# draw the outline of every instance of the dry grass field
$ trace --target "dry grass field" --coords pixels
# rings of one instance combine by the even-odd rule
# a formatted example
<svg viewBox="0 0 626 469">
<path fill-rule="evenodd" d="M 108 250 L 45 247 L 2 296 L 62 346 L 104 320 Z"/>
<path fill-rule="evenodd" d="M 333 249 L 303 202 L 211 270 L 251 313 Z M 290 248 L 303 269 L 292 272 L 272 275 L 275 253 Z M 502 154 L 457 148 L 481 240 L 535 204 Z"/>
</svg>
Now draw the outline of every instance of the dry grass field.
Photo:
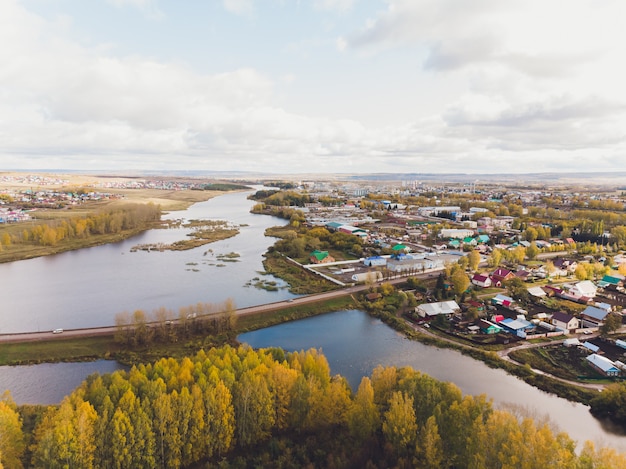
<svg viewBox="0 0 626 469">
<path fill-rule="evenodd" d="M 141 180 L 137 178 L 112 177 L 70 174 L 34 174 L 11 172 L 1 172 L 0 177 L 0 194 L 28 190 L 37 191 L 55 191 L 72 192 L 81 189 L 88 191 L 113 194 L 114 197 L 93 201 L 87 201 L 78 205 L 70 205 L 63 208 L 39 208 L 29 213 L 32 219 L 24 222 L 0 225 L 0 240 L 5 233 L 14 238 L 20 237 L 24 229 L 55 220 L 65 220 L 75 217 L 91 215 L 103 209 L 111 208 L 121 204 L 136 203 L 153 203 L 160 206 L 163 212 L 183 210 L 195 203 L 208 200 L 225 192 L 217 191 L 193 190 L 188 189 L 174 190 L 165 190 L 146 188 L 126 188 Z M 54 246 L 41 246 L 12 244 L 3 246 L 0 250 L 0 262 L 5 262 L 42 256 L 85 247 L 119 241 L 136 233 L 136 231 L 109 235 L 92 236 L 84 239 L 77 239 Z M 202 180 L 185 179 L 178 178 L 177 182 L 207 182 Z"/>
</svg>

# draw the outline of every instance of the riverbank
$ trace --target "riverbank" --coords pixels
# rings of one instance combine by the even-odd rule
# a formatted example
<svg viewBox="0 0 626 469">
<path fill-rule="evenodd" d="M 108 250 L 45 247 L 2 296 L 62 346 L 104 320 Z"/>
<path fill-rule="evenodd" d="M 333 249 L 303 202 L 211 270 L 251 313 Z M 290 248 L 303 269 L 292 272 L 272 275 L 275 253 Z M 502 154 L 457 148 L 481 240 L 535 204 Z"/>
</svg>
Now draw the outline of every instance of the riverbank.
<svg viewBox="0 0 626 469">
<path fill-rule="evenodd" d="M 182 357 L 194 354 L 199 350 L 227 344 L 235 345 L 237 336 L 242 333 L 264 328 L 285 322 L 356 307 L 356 303 L 350 294 L 347 294 L 317 302 L 286 303 L 237 316 L 236 324 L 232 330 L 215 334 L 197 333 L 176 342 L 154 342 L 147 346 L 132 346 L 120 343 L 116 338 L 115 327 L 96 335 L 65 337 L 61 334 L 37 340 L 21 340 L 17 335 L 15 341 L 0 343 L 0 365 L 19 365 L 61 362 L 73 362 L 103 359 L 112 359 L 127 365 L 152 362 L 163 357 Z"/>
<path fill-rule="evenodd" d="M 226 193 L 222 191 L 206 190 L 171 190 L 144 188 L 125 188 L 137 180 L 134 178 L 112 178 L 97 176 L 62 175 L 53 177 L 41 175 L 42 186 L 37 186 L 16 180 L 0 180 L 0 194 L 26 190 L 46 192 L 101 191 L 103 195 L 94 200 L 88 200 L 83 203 L 68 205 L 57 204 L 49 207 L 43 205 L 31 207 L 28 221 L 0 224 L 0 263 L 19 261 L 123 241 L 145 231 L 159 226 L 159 222 L 147 221 L 130 229 L 121 229 L 114 233 L 91 233 L 87 236 L 67 236 L 59 241 L 51 239 L 38 244 L 24 240 L 24 233 L 29 233 L 38 226 L 70 226 L 71 220 L 83 217 L 93 217 L 97 214 L 117 209 L 127 204 L 153 204 L 160 207 L 161 212 L 184 210 L 196 203 L 205 201 Z M 13 178 L 17 178 L 19 173 L 10 173 Z"/>
</svg>

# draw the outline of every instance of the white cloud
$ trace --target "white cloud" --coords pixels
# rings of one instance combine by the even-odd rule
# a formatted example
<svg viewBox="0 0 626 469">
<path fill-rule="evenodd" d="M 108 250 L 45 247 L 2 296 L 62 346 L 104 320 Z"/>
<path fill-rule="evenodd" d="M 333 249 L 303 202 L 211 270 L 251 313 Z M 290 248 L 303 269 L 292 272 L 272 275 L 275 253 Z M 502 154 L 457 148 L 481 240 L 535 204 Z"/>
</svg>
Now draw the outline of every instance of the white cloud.
<svg viewBox="0 0 626 469">
<path fill-rule="evenodd" d="M 144 14 L 151 19 L 158 20 L 162 19 L 165 16 L 158 6 L 158 0 L 106 0 L 111 4 L 119 8 L 127 7 L 127 6 L 138 9 Z"/>
<path fill-rule="evenodd" d="M 313 3 L 314 7 L 319 9 L 326 10 L 333 10 L 340 11 L 344 12 L 350 10 L 354 5 L 357 0 L 314 0 Z"/>
<path fill-rule="evenodd" d="M 247 15 L 251 14 L 254 10 L 254 0 L 223 0 L 223 4 L 225 9 L 230 12 L 239 15 Z"/>
<path fill-rule="evenodd" d="M 450 0 L 389 0 L 387 9 L 369 20 L 360 31 L 344 33 L 335 45 L 345 53 L 328 63 L 311 54 L 296 54 L 283 45 L 311 40 L 297 35 L 285 40 L 280 51 L 298 59 L 269 72 L 234 59 L 237 66 L 201 73 L 189 65 L 135 55 L 113 55 L 117 48 L 83 46 L 70 39 L 71 16 L 49 22 L 29 12 L 16 0 L 0 2 L 0 158 L 4 167 L 133 168 L 246 169 L 264 171 L 334 171 L 485 172 L 500 171 L 531 172 L 548 168 L 587 169 L 591 160 L 620 170 L 625 152 L 626 99 L 622 99 L 626 72 L 620 67 L 622 36 L 618 3 L 609 1 L 587 12 L 589 30 L 574 34 L 585 15 L 584 1 L 572 0 L 572 10 L 562 13 L 563 34 L 554 34 L 555 7 L 533 0 L 513 5 L 495 0 L 478 0 L 471 4 Z M 332 78 L 343 80 L 343 90 L 358 85 L 361 113 L 344 114 L 336 101 L 342 90 Z M 411 69 L 403 62 L 382 62 L 393 53 L 375 54 L 384 47 L 408 50 L 422 67 Z M 288 97 L 311 91 L 314 97 L 324 96 L 313 115 L 303 104 L 294 112 Z M 381 69 L 388 75 L 415 73 L 421 86 L 401 81 L 367 81 Z M 238 14 L 247 14 L 262 6 L 261 2 L 224 0 L 224 7 Z M 157 2 L 110 0 L 121 7 L 157 8 Z M 405 109 L 432 98 L 426 113 L 412 115 Z M 381 116 L 378 127 L 364 124 L 360 116 L 369 111 Z M 336 75 L 319 73 L 329 63 L 340 67 Z M 351 2 L 324 2 L 327 7 L 354 6 Z M 388 103 L 376 93 L 388 93 L 397 103 Z M 410 117 L 403 121 L 394 116 L 399 109 Z M 365 49 L 374 53 L 353 56 L 352 51 Z M 359 74 L 349 74 L 351 65 L 358 68 Z M 366 108 L 375 101 L 380 108 Z M 308 68 L 296 68 L 305 61 Z"/>
</svg>

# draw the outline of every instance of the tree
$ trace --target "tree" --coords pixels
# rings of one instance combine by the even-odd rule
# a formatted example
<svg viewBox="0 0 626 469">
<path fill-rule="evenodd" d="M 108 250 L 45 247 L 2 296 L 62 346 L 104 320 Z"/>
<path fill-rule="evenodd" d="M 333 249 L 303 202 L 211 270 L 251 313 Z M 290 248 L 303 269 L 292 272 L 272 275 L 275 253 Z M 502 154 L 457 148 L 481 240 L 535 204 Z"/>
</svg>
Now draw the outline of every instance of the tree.
<svg viewBox="0 0 626 469">
<path fill-rule="evenodd" d="M 620 328 L 622 324 L 622 320 L 621 315 L 614 313 L 609 313 L 605 318 L 604 323 L 600 327 L 600 332 L 602 336 L 607 336 L 612 333 L 616 331 Z"/>
<path fill-rule="evenodd" d="M 531 260 L 535 259 L 539 253 L 539 249 L 536 244 L 535 242 L 532 242 L 528 248 L 526 248 L 526 256 Z"/>
<path fill-rule="evenodd" d="M 358 441 L 363 441 L 373 435 L 379 424 L 379 414 L 374 399 L 374 390 L 371 381 L 368 377 L 363 377 L 360 384 L 353 402 L 348 414 L 348 424 L 352 435 L 356 437 Z"/>
<path fill-rule="evenodd" d="M 442 441 L 435 418 L 434 416 L 430 416 L 426 422 L 426 424 L 420 432 L 420 436 L 419 440 L 417 453 L 421 456 L 419 467 L 436 469 L 442 467 L 443 459 L 443 450 Z"/>
<path fill-rule="evenodd" d="M 501 264 L 502 260 L 502 253 L 500 249 L 494 249 L 491 254 L 488 260 L 488 265 L 491 267 L 497 267 Z"/>
<path fill-rule="evenodd" d="M 407 454 L 409 448 L 414 447 L 416 439 L 417 426 L 415 412 L 413 408 L 413 398 L 400 391 L 397 391 L 392 394 L 388 411 L 384 415 L 382 426 L 382 430 L 386 439 L 400 456 Z"/>
<path fill-rule="evenodd" d="M 22 468 L 21 458 L 25 447 L 24 438 L 22 430 L 22 422 L 15 405 L 9 395 L 5 393 L 2 400 L 0 400 L 0 467 L 13 468 Z"/>
<path fill-rule="evenodd" d="M 454 291 L 456 295 L 460 295 L 468 289 L 470 285 L 470 280 L 468 276 L 462 271 L 460 270 L 455 272 L 452 276 L 451 280 L 453 285 Z"/>
<path fill-rule="evenodd" d="M 65 398 L 58 409 L 50 408 L 44 415 L 41 422 L 35 430 L 36 449 L 33 456 L 35 463 L 39 466 L 53 468 L 64 468 L 68 467 L 84 469 L 93 467 L 96 447 L 94 427 L 97 417 L 97 413 L 91 404 L 84 401 L 78 396 L 73 395 Z"/>
<path fill-rule="evenodd" d="M 459 258 L 457 263 L 460 268 L 464 271 L 466 270 L 469 264 L 469 260 L 467 256 L 463 256 Z"/>
<path fill-rule="evenodd" d="M 517 277 L 511 279 L 504 282 L 504 286 L 506 287 L 507 291 L 511 297 L 521 302 L 526 302 L 529 298 L 529 293 L 524 281 Z"/>
<path fill-rule="evenodd" d="M 235 383 L 233 395 L 235 414 L 237 438 L 238 443 L 243 447 L 255 444 L 267 438 L 274 423 L 273 402 L 266 381 L 257 371 L 250 370 L 243 373 L 240 379 Z"/>
<path fill-rule="evenodd" d="M 481 257 L 481 256 L 478 250 L 473 250 L 468 254 L 469 268 L 472 271 L 476 271 L 480 265 Z"/>
</svg>

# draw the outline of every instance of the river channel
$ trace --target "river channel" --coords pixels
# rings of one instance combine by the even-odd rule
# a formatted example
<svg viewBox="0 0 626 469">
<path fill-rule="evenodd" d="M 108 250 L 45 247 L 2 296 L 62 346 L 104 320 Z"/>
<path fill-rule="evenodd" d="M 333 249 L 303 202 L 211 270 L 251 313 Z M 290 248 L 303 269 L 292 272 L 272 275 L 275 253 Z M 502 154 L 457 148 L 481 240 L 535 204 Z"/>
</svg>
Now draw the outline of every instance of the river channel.
<svg viewBox="0 0 626 469">
<path fill-rule="evenodd" d="M 0 308 L 0 333 L 17 332 L 112 325 L 118 312 L 140 309 L 150 312 L 162 306 L 173 309 L 199 302 L 220 303 L 232 297 L 237 307 L 269 303 L 293 297 L 285 288 L 272 293 L 248 285 L 255 278 L 262 278 L 262 255 L 275 240 L 262 236 L 266 227 L 282 224 L 282 219 L 248 213 L 253 203 L 245 198 L 249 193 L 227 194 L 193 206 L 188 211 L 169 213 L 170 218 L 227 220 L 242 226 L 238 236 L 188 251 L 176 252 L 130 252 L 132 247 L 141 243 L 170 242 L 185 238 L 185 229 L 152 230 L 124 242 L 46 257 L 0 265 L 0 286 L 3 302 Z M 320 347 L 328 359 L 333 373 L 345 375 L 355 390 L 362 376 L 369 375 L 376 365 L 411 366 L 441 380 L 455 382 L 465 394 L 486 394 L 499 406 L 514 407 L 536 417 L 550 416 L 550 421 L 578 441 L 591 440 L 626 452 L 626 437 L 591 416 L 586 406 L 569 402 L 538 390 L 520 380 L 453 351 L 426 346 L 406 339 L 379 321 L 360 311 L 344 311 L 284 324 L 240 336 L 240 340 L 254 347 L 280 346 L 289 351 Z M 120 367 L 116 362 L 102 361 L 88 363 L 68 363 L 0 368 L 0 392 L 9 389 L 17 403 L 56 404 L 91 372 L 108 373 Z M 240 254 L 239 262 L 220 262 L 217 257 L 232 252 Z"/>
<path fill-rule="evenodd" d="M 189 230 L 184 228 L 150 230 L 122 242 L 22 261 L 0 264 L 0 334 L 115 325 L 115 314 L 141 309 L 149 314 L 161 307 L 172 309 L 177 316 L 179 307 L 202 303 L 218 304 L 233 298 L 236 308 L 269 303 L 293 297 L 285 288 L 272 292 L 250 286 L 258 278 L 285 284 L 271 276 L 262 276 L 262 255 L 275 240 L 264 236 L 265 228 L 285 224 L 283 219 L 249 213 L 254 202 L 246 199 L 250 192 L 226 194 L 194 205 L 185 211 L 168 213 L 164 218 L 192 220 L 196 219 L 225 220 L 240 226 L 240 232 L 237 236 L 186 251 L 130 251 L 138 244 L 169 243 L 184 239 Z M 240 257 L 228 260 L 219 257 L 235 252 Z"/>
</svg>

